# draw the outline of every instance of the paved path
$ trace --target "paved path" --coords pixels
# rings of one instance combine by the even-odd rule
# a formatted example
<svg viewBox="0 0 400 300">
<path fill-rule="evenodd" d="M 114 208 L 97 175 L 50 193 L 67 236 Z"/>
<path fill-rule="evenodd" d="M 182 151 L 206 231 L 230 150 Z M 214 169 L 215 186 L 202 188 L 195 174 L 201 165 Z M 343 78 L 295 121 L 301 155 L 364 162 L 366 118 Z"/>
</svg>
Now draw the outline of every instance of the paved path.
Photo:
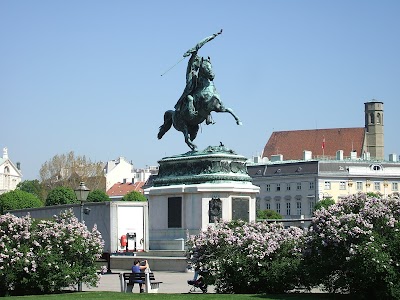
<svg viewBox="0 0 400 300">
<path fill-rule="evenodd" d="M 158 293 L 188 293 L 191 286 L 187 285 L 187 280 L 193 279 L 194 272 L 176 272 L 154 271 L 156 281 L 164 282 L 160 286 Z M 109 291 L 120 292 L 120 285 L 119 272 L 130 272 L 126 270 L 113 270 L 113 274 L 108 274 L 102 275 L 98 287 L 93 288 L 89 288 L 83 284 L 83 291 Z M 139 288 L 136 284 L 133 291 L 135 293 L 139 293 Z M 208 287 L 209 294 L 214 292 L 212 287 Z M 197 293 L 202 293 L 198 288 Z"/>
<path fill-rule="evenodd" d="M 158 291 L 160 293 L 188 293 L 191 287 L 187 284 L 187 280 L 193 279 L 194 272 L 174 272 L 158 271 L 154 271 L 155 279 L 162 282 Z M 83 291 L 106 291 L 121 292 L 119 274 L 119 272 L 129 272 L 129 270 L 113 270 L 113 274 L 106 274 L 101 277 L 98 287 L 93 288 L 89 288 L 83 284 Z M 311 290 L 311 293 L 326 293 L 317 288 L 316 288 Z M 139 286 L 135 285 L 132 293 L 139 293 Z M 213 286 L 208 286 L 208 293 L 214 293 Z M 198 288 L 195 293 L 202 293 Z"/>
</svg>

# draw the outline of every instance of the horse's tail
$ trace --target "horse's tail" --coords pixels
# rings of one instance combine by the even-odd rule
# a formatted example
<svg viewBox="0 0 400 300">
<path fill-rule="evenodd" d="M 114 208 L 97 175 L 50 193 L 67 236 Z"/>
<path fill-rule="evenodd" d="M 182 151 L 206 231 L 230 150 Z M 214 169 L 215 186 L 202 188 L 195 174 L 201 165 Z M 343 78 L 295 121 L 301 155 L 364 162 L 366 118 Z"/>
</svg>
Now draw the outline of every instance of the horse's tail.
<svg viewBox="0 0 400 300">
<path fill-rule="evenodd" d="M 157 136 L 160 140 L 166 132 L 171 128 L 173 121 L 172 119 L 174 112 L 175 111 L 169 110 L 165 112 L 164 117 L 164 124 L 159 127 L 159 132 Z"/>
</svg>

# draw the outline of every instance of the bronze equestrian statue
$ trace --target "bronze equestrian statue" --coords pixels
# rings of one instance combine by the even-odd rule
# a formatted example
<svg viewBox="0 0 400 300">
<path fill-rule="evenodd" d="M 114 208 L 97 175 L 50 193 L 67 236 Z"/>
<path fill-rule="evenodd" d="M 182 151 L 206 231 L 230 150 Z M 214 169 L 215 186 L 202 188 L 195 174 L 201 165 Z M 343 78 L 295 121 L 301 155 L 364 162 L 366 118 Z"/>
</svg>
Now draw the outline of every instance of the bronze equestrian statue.
<svg viewBox="0 0 400 300">
<path fill-rule="evenodd" d="M 198 148 L 193 142 L 197 135 L 199 128 L 199 124 L 205 121 L 207 125 L 214 123 L 211 117 L 211 112 L 229 112 L 235 119 L 237 124 L 241 126 L 241 121 L 230 108 L 226 108 L 220 99 L 213 82 L 215 76 L 212 67 L 210 57 L 204 58 L 197 55 L 198 50 L 205 44 L 223 32 L 221 31 L 200 41 L 197 45 L 184 53 L 183 57 L 191 56 L 188 63 L 186 75 L 186 86 L 182 95 L 177 102 L 175 106 L 175 111 L 171 110 L 166 111 L 164 115 L 164 124 L 160 126 L 158 136 L 160 140 L 163 136 L 173 125 L 176 130 L 181 131 L 184 135 L 186 143 L 193 152 Z"/>
</svg>

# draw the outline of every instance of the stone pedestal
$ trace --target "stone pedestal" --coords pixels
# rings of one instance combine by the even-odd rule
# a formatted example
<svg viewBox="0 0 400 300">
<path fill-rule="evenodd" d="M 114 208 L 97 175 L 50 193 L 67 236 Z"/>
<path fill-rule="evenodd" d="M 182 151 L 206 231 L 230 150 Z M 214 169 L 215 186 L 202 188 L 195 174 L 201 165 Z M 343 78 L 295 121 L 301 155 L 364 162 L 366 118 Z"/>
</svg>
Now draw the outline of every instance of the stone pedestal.
<svg viewBox="0 0 400 300">
<path fill-rule="evenodd" d="M 240 219 L 253 222 L 256 218 L 256 195 L 259 191 L 259 187 L 252 185 L 250 177 L 247 173 L 246 158 L 237 154 L 223 146 L 209 147 L 202 152 L 190 152 L 176 156 L 163 158 L 159 163 L 159 174 L 153 181 L 150 188 L 145 189 L 145 194 L 149 201 L 149 238 L 150 250 L 183 250 L 187 234 L 196 234 L 213 224 L 217 220 L 229 220 Z"/>
</svg>

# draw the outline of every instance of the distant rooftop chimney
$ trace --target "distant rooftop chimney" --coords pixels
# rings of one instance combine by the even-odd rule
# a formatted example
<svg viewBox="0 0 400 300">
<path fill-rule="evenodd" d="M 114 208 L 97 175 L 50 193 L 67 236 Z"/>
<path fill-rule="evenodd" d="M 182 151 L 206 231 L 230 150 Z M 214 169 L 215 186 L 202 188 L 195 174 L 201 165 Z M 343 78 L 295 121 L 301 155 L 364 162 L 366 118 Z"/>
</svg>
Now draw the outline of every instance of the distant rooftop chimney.
<svg viewBox="0 0 400 300">
<path fill-rule="evenodd" d="M 268 162 L 268 158 L 266 157 L 262 157 L 258 155 L 259 156 L 253 156 L 251 160 L 253 162 L 251 163 L 258 164 L 264 163 Z"/>
<path fill-rule="evenodd" d="M 283 156 L 282 154 L 278 154 L 276 155 L 271 155 L 271 162 L 282 161 L 283 161 Z"/>
<path fill-rule="evenodd" d="M 16 162 L 16 166 L 18 170 L 21 170 L 20 165 L 21 167 L 21 163 L 20 162 Z"/>
<path fill-rule="evenodd" d="M 343 160 L 344 156 L 343 155 L 343 150 L 338 150 L 336 153 L 336 159 L 339 160 Z"/>
<path fill-rule="evenodd" d="M 357 158 L 357 152 L 355 151 L 351 151 L 350 154 L 350 159 L 352 160 L 356 160 Z"/>
<path fill-rule="evenodd" d="M 395 153 L 391 153 L 393 154 L 389 154 L 389 161 L 392 162 L 397 162 L 397 154 Z"/>
<path fill-rule="evenodd" d="M 312 151 L 304 150 L 303 153 L 303 160 L 311 160 L 312 158 Z"/>
<path fill-rule="evenodd" d="M 363 152 L 363 159 L 366 160 L 370 160 L 370 153 L 369 152 L 365 152 L 364 154 Z"/>
</svg>

